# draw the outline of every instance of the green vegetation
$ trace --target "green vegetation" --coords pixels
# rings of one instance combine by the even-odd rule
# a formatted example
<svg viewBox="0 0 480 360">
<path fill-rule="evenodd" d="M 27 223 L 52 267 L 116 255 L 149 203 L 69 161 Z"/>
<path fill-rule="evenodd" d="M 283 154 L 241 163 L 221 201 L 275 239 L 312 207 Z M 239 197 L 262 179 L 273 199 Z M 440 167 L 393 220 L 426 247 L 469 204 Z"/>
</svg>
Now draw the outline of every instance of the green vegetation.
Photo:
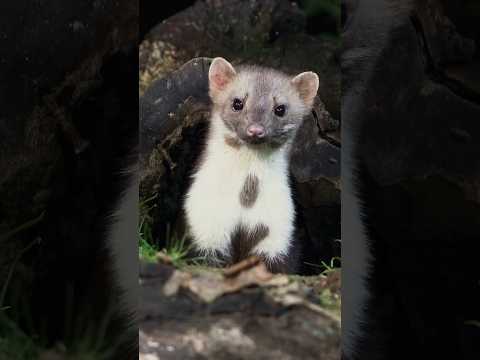
<svg viewBox="0 0 480 360">
<path fill-rule="evenodd" d="M 70 289 L 65 318 L 65 331 L 64 338 L 52 348 L 47 345 L 47 338 L 42 326 L 38 328 L 33 326 L 28 303 L 23 303 L 20 299 L 11 306 L 6 306 L 0 309 L 0 359 L 22 360 L 49 359 L 94 360 L 104 360 L 111 359 L 115 348 L 106 336 L 107 330 L 113 319 L 113 312 L 114 306 L 109 307 L 113 311 L 105 313 L 100 322 L 92 321 L 92 315 L 89 308 L 85 308 L 81 311 L 73 313 L 74 306 L 75 296 L 73 289 Z M 19 317 L 26 322 L 26 329 L 19 328 Z M 49 322 L 45 317 L 44 321 Z"/>
<path fill-rule="evenodd" d="M 305 264 L 313 267 L 322 269 L 322 270 L 319 275 L 326 275 L 339 269 L 341 262 L 341 261 L 340 257 L 332 257 L 329 263 L 327 263 L 323 261 L 320 262 L 320 264 L 316 264 L 307 262 L 304 262 Z"/>
<path fill-rule="evenodd" d="M 8 308 L 2 308 L 0 311 L 0 359 L 23 360 L 36 359 L 39 353 L 40 349 L 37 343 L 36 339 L 34 339 L 25 334 L 7 315 Z"/>
<path fill-rule="evenodd" d="M 20 329 L 16 322 L 12 320 L 14 308 L 5 304 L 7 300 L 7 294 L 10 289 L 11 281 L 16 270 L 24 254 L 38 242 L 35 240 L 28 244 L 22 249 L 19 250 L 13 261 L 9 264 L 5 275 L 5 279 L 0 289 L 0 359 L 25 360 L 37 358 L 40 348 L 38 339 L 30 336 Z M 11 230 L 4 234 L 0 234 L 0 244 L 5 245 L 5 242 L 25 230 L 30 228 L 38 223 L 43 219 L 44 212 L 36 218 L 26 222 Z"/>
<path fill-rule="evenodd" d="M 341 261 L 340 257 L 332 257 L 328 263 L 323 261 L 319 264 L 305 263 L 306 264 L 312 266 L 321 270 L 320 274 L 315 276 L 299 277 L 298 279 L 314 289 L 316 294 L 316 298 L 320 306 L 333 312 L 340 316 L 341 308 L 340 283 Z"/>
<path fill-rule="evenodd" d="M 5 275 L 5 279 L 0 286 L 0 359 L 18 360 L 49 359 L 96 360 L 110 359 L 112 355 L 112 348 L 105 338 L 106 329 L 111 322 L 113 313 L 106 313 L 100 325 L 91 323 L 92 316 L 84 312 L 91 311 L 87 309 L 82 313 L 68 313 L 68 309 L 75 309 L 74 303 L 75 297 L 72 288 L 69 295 L 70 302 L 65 315 L 65 337 L 62 343 L 57 344 L 53 349 L 47 349 L 47 343 L 46 336 L 40 325 L 40 329 L 33 325 L 33 318 L 30 312 L 31 308 L 26 296 L 31 280 L 30 273 L 22 262 L 24 255 L 39 242 L 35 239 L 16 252 L 2 276 Z M 40 222 L 43 218 L 43 213 L 36 218 L 27 222 L 4 234 L 0 234 L 0 244 L 4 244 L 8 240 L 12 239 Z"/>
<path fill-rule="evenodd" d="M 187 236 L 179 237 L 175 234 L 171 234 L 169 226 L 167 228 L 166 239 L 166 244 L 165 248 L 161 249 L 157 246 L 152 233 L 152 229 L 153 219 L 151 215 L 151 211 L 156 205 L 151 203 L 158 197 L 154 195 L 149 198 L 140 202 L 140 217 L 138 233 L 139 235 L 139 258 L 146 261 L 157 261 L 160 257 L 165 261 L 172 263 L 177 268 L 189 265 L 200 265 L 201 257 L 190 258 L 191 246 L 188 242 Z"/>
<path fill-rule="evenodd" d="M 341 259 L 338 257 L 332 257 L 329 263 L 328 264 L 323 261 L 321 263 L 324 268 L 324 269 L 321 273 L 322 275 L 326 275 L 330 273 L 338 270 L 340 266 Z M 337 262 L 338 262 L 338 264 L 334 264 Z"/>
<path fill-rule="evenodd" d="M 185 234 L 182 238 L 178 238 L 175 236 L 170 236 L 167 232 L 167 243 L 165 249 L 162 249 L 162 251 L 172 263 L 175 267 L 182 267 L 188 264 L 186 263 L 195 264 L 200 258 L 188 258 L 191 251 L 191 244 L 188 244 L 186 240 L 187 238 Z"/>
<path fill-rule="evenodd" d="M 116 348 L 112 343 L 112 339 L 107 336 L 107 330 L 112 324 L 114 317 L 115 306 L 107 306 L 108 311 L 103 315 L 100 321 L 93 321 L 94 317 L 89 307 L 82 307 L 78 312 L 75 302 L 76 298 L 73 287 L 67 289 L 68 294 L 67 298 L 63 338 L 53 347 L 47 346 L 48 340 L 43 326 L 33 326 L 29 305 L 21 300 L 15 301 L 15 305 L 4 307 L 0 310 L 0 359 L 24 360 L 43 359 L 96 360 L 104 360 L 111 359 Z M 25 329 L 19 327 L 19 317 L 26 322 Z M 44 317 L 45 324 L 50 320 Z M 117 342 L 123 339 L 116 339 Z"/>
<path fill-rule="evenodd" d="M 156 199 L 158 195 L 156 194 L 151 197 L 147 199 L 140 202 L 139 207 L 139 213 L 140 215 L 138 231 L 139 237 L 139 257 L 144 260 L 149 261 L 155 261 L 157 252 L 158 253 L 159 249 L 154 245 L 154 242 L 152 232 L 152 227 L 153 219 L 150 214 L 151 210 L 157 205 L 151 203 Z"/>
</svg>

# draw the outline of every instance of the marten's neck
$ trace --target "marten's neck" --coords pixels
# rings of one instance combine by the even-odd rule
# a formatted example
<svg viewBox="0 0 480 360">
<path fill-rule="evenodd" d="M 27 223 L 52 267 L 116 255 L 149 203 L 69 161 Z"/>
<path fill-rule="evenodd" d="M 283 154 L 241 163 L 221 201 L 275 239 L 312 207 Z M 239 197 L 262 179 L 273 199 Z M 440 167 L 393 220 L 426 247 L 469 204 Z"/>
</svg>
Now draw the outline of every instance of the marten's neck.
<svg viewBox="0 0 480 360">
<path fill-rule="evenodd" d="M 219 113 L 213 112 L 210 121 L 210 129 L 207 141 L 207 159 L 216 160 L 222 159 L 229 162 L 229 167 L 250 169 L 265 166 L 280 169 L 285 172 L 288 170 L 288 163 L 289 143 L 277 148 L 272 148 L 268 145 L 253 146 L 249 145 L 242 141 L 230 130 L 226 127 Z"/>
</svg>

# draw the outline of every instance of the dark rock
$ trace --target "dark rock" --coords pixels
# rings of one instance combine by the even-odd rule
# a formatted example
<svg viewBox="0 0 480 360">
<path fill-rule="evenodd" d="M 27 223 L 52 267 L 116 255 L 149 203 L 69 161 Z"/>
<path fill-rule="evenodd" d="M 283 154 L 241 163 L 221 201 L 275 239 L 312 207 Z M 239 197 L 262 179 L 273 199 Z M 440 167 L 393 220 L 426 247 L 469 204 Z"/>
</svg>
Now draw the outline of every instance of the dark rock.
<svg viewBox="0 0 480 360">
<path fill-rule="evenodd" d="M 193 58 L 222 56 L 234 64 L 249 63 L 268 66 L 294 74 L 301 71 L 312 70 L 320 75 L 319 95 L 334 118 L 340 119 L 340 68 L 334 54 L 339 45 L 337 41 L 319 36 L 308 35 L 305 31 L 306 18 L 304 13 L 292 2 L 285 0 L 258 0 L 246 2 L 239 0 L 208 1 L 198 1 L 191 7 L 165 20 L 151 30 L 142 46 L 140 55 L 141 89 L 146 89 L 155 78 L 165 76 Z"/>
<path fill-rule="evenodd" d="M 338 359 L 340 342 L 340 321 L 327 310 L 309 305 L 307 287 L 302 285 L 302 277 L 263 285 L 243 287 L 232 293 L 222 294 L 209 303 L 203 301 L 190 289 L 180 288 L 166 295 L 165 288 L 172 283 L 177 283 L 176 279 L 183 278 L 186 283 L 193 278 L 213 276 L 220 282 L 205 282 L 205 286 L 221 286 L 232 279 L 227 280 L 216 277 L 212 272 L 205 269 L 195 275 L 186 270 L 176 270 L 173 276 L 164 281 L 150 277 L 140 278 L 141 294 L 139 337 L 140 359 L 147 359 L 147 355 L 163 359 L 189 358 L 194 359 L 268 359 L 272 358 L 289 359 Z M 166 265 L 156 264 L 163 274 L 173 269 Z M 319 285 L 320 276 L 309 280 Z M 278 275 L 281 279 L 286 276 Z"/>
<path fill-rule="evenodd" d="M 198 102 L 204 104 L 205 108 L 209 105 L 208 88 L 208 71 L 211 60 L 206 58 L 199 58 L 188 62 L 172 75 L 158 80 L 154 83 L 142 97 L 140 106 L 141 132 L 140 144 L 141 161 L 145 162 L 154 146 L 162 141 L 165 134 L 170 134 L 185 120 L 180 116 L 178 116 L 179 107 L 184 105 L 185 101 L 192 103 Z M 170 118 L 174 121 L 166 120 Z"/>
<path fill-rule="evenodd" d="M 155 278 L 161 281 L 166 281 L 172 274 L 173 268 L 165 266 L 161 266 L 160 264 L 153 262 L 141 262 L 140 265 L 139 276 L 144 279 Z"/>
<path fill-rule="evenodd" d="M 209 305 L 208 310 L 209 314 L 215 315 L 224 314 L 229 314 L 239 312 L 253 316 L 272 316 L 277 314 L 281 311 L 281 307 L 276 304 L 264 294 L 260 288 L 255 289 L 245 289 L 242 293 L 227 294 L 218 299 L 213 303 Z"/>
</svg>

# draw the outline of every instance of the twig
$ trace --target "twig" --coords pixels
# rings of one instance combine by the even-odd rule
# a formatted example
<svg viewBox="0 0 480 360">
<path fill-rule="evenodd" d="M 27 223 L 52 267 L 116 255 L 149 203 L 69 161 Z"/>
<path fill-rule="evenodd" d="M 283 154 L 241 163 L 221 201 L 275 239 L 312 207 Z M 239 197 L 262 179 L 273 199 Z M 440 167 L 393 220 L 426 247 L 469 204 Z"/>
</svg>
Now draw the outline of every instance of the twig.
<svg viewBox="0 0 480 360">
<path fill-rule="evenodd" d="M 241 272 L 245 270 L 249 269 L 255 266 L 260 263 L 261 259 L 257 256 L 252 256 L 250 257 L 245 259 L 225 269 L 224 269 L 223 273 L 225 277 L 231 277 L 235 276 Z"/>
</svg>

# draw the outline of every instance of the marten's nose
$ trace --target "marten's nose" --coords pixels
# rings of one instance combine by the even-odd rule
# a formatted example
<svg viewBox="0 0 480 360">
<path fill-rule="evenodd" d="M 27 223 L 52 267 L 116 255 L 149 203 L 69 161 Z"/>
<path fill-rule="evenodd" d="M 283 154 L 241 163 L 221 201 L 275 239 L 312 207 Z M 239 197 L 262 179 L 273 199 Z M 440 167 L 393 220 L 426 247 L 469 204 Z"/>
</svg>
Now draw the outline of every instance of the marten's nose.
<svg viewBox="0 0 480 360">
<path fill-rule="evenodd" d="M 263 138 L 265 135 L 265 128 L 261 125 L 256 124 L 252 124 L 247 127 L 247 135 L 250 137 Z"/>
</svg>

